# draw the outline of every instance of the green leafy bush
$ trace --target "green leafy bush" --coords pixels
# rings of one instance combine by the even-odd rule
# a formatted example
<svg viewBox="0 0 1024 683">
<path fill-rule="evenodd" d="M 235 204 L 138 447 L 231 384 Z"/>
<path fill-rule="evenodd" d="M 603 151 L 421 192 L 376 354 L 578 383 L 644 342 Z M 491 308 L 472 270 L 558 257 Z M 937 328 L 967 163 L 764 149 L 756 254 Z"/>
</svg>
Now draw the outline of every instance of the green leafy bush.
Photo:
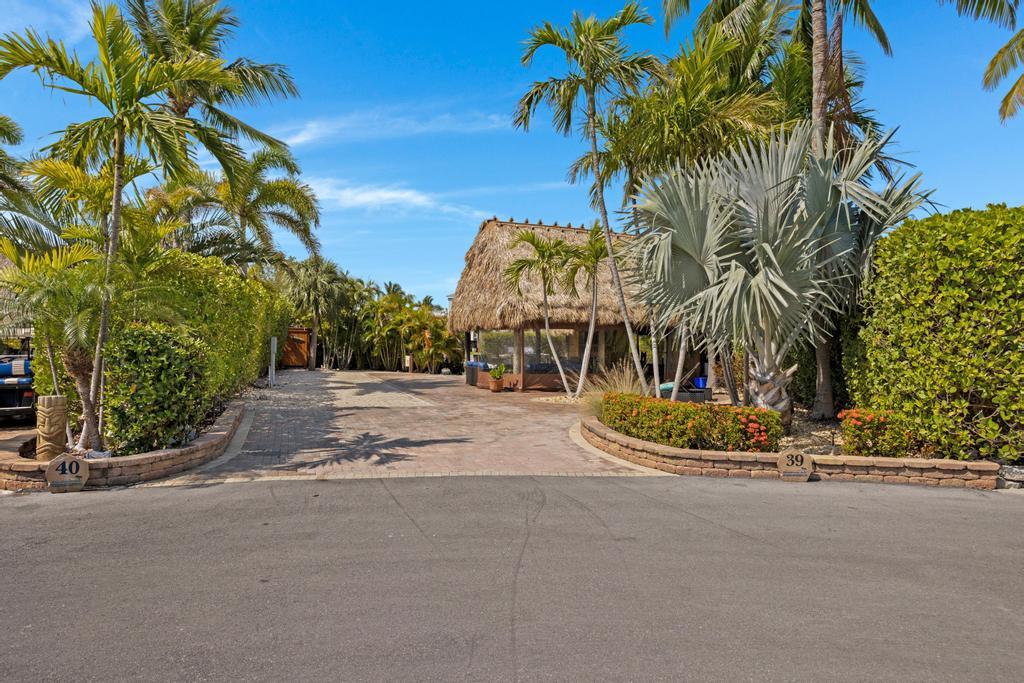
<svg viewBox="0 0 1024 683">
<path fill-rule="evenodd" d="M 205 345 L 184 331 L 164 325 L 152 324 L 131 324 L 117 331 L 107 349 L 107 362 L 105 404 L 108 444 L 119 456 L 180 445 L 191 439 L 205 415 L 209 404 L 206 384 L 207 356 Z"/>
<path fill-rule="evenodd" d="M 994 457 L 1007 461 L 1019 460 L 1024 452 L 1024 304 L 1024 208 L 990 207 L 985 211 L 964 210 L 905 223 L 878 244 L 875 273 L 866 296 L 867 321 L 861 333 L 865 360 L 852 374 L 855 405 L 888 411 L 899 418 L 922 444 L 922 455 L 962 459 Z"/>
<path fill-rule="evenodd" d="M 183 324 L 208 346 L 208 383 L 211 396 L 221 399 L 232 396 L 266 370 L 269 359 L 269 338 L 276 335 L 279 340 L 278 349 L 282 352 L 292 314 L 291 308 L 285 299 L 260 281 L 241 277 L 236 270 L 217 259 L 187 253 L 175 252 L 172 257 L 179 262 L 167 275 L 178 298 L 175 306 L 180 312 Z"/>
<path fill-rule="evenodd" d="M 610 428 L 631 437 L 679 448 L 729 451 L 778 452 L 782 432 L 779 413 L 765 409 L 708 404 L 685 403 L 637 395 L 608 392 L 603 399 L 601 421 Z"/>
<path fill-rule="evenodd" d="M 912 432 L 900 417 L 887 411 L 874 411 L 863 409 L 850 409 L 838 413 L 842 423 L 844 450 L 851 455 L 862 456 L 893 457 L 907 457 L 916 455 L 922 447 L 915 440 Z"/>
</svg>

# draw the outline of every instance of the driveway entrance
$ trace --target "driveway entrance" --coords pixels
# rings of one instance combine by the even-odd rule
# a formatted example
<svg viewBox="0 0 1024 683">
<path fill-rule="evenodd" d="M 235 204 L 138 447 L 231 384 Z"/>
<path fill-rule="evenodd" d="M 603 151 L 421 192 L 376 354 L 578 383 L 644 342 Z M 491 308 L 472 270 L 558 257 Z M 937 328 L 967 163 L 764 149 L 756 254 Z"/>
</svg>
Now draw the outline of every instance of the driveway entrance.
<svg viewBox="0 0 1024 683">
<path fill-rule="evenodd" d="M 464 385 L 462 377 L 377 373 L 294 370 L 280 373 L 278 387 L 255 394 L 249 400 L 249 413 L 228 453 L 217 462 L 171 481 L 260 479 L 278 477 L 333 479 L 337 478 L 470 475 L 654 476 L 658 473 L 610 458 L 571 433 L 578 419 L 576 407 L 538 401 L 538 394 L 492 393 Z"/>
</svg>

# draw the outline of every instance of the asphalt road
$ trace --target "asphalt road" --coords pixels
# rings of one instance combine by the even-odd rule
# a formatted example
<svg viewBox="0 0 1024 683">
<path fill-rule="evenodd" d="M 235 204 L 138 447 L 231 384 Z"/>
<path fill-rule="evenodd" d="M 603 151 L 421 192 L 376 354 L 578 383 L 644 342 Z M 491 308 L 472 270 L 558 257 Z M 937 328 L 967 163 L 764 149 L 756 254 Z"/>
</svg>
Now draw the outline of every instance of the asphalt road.
<svg viewBox="0 0 1024 683">
<path fill-rule="evenodd" d="M 680 478 L 455 478 L 268 482 L 188 488 L 133 489 L 59 496 L 43 494 L 0 497 L 3 593 L 0 603 L 0 678 L 8 680 L 480 680 L 589 679 L 1020 680 L 1024 669 L 1024 495 L 847 484 L 789 484 Z"/>
</svg>

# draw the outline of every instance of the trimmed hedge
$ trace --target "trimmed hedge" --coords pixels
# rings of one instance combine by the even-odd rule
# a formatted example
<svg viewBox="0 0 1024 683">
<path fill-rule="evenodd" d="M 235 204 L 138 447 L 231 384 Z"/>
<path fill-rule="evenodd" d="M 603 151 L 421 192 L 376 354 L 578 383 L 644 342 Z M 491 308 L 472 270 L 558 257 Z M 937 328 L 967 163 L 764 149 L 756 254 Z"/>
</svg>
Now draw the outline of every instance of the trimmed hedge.
<svg viewBox="0 0 1024 683">
<path fill-rule="evenodd" d="M 603 396 L 601 420 L 606 426 L 630 437 L 679 448 L 727 451 L 778 452 L 782 429 L 779 413 L 758 408 L 676 402 L 665 399 L 610 392 Z"/>
<path fill-rule="evenodd" d="M 207 411 L 208 403 L 206 379 L 207 353 L 205 345 L 184 331 L 161 324 L 132 324 L 120 329 L 107 348 L 107 364 L 105 401 L 108 445 L 118 456 L 182 445 L 193 438 Z"/>
<path fill-rule="evenodd" d="M 177 307 L 182 315 L 182 323 L 208 346 L 209 367 L 208 376 L 209 394 L 218 399 L 224 399 L 235 394 L 266 370 L 269 360 L 269 338 L 276 335 L 279 340 L 279 349 L 282 353 L 292 315 L 291 307 L 284 298 L 261 281 L 241 277 L 236 270 L 216 258 L 175 251 L 170 257 L 180 262 L 173 268 L 168 268 L 170 283 L 178 297 Z"/>
<path fill-rule="evenodd" d="M 905 223 L 879 242 L 875 261 L 877 271 L 866 293 L 867 320 L 860 337 L 864 344 L 864 362 L 852 375 L 856 406 L 888 411 L 902 422 L 921 445 L 921 456 L 965 459 L 995 457 L 1010 463 L 1024 456 L 1024 222 L 1024 209 L 999 206 L 983 211 L 964 210 Z"/>
</svg>

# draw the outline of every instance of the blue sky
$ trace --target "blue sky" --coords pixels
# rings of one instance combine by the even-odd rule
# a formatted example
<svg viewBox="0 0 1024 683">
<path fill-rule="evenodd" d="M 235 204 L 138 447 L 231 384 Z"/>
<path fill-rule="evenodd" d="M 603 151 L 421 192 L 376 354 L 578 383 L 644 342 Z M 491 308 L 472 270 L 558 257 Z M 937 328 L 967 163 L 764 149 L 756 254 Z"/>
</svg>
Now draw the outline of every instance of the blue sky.
<svg viewBox="0 0 1024 683">
<path fill-rule="evenodd" d="M 583 149 L 581 142 L 554 134 L 543 114 L 528 134 L 511 129 L 510 118 L 518 97 L 533 81 L 561 68 L 554 55 L 542 56 L 530 70 L 519 65 L 520 44 L 531 27 L 545 20 L 565 24 L 574 9 L 606 16 L 622 6 L 617 2 L 530 1 L 510 3 L 358 3 L 317 0 L 288 4 L 275 0 L 236 0 L 233 4 L 243 24 L 230 53 L 289 65 L 304 96 L 242 112 L 247 120 L 291 142 L 307 179 L 319 193 L 325 213 L 320 235 L 326 254 L 355 276 L 402 283 L 407 290 L 441 300 L 454 290 L 467 249 L 483 216 L 575 223 L 593 219 L 584 188 L 565 184 L 565 169 Z M 997 117 L 998 95 L 982 91 L 980 77 L 989 57 L 1010 36 L 1007 30 L 961 18 L 936 2 L 877 0 L 874 5 L 894 44 L 895 57 L 885 57 L 861 31 L 850 29 L 848 43 L 867 62 L 865 99 L 887 126 L 898 127 L 899 154 L 922 172 L 937 201 L 949 209 L 998 202 L 1024 204 L 1019 162 L 1024 146 L 1024 118 L 1001 125 Z M 25 154 L 51 140 L 50 133 L 89 115 L 90 109 L 73 96 L 45 91 L 31 74 L 16 74 L 0 83 L 0 110 L 25 127 L 27 141 L 18 151 Z M 59 37 L 88 55 L 85 0 L 0 0 L 0 31 L 19 30 L 27 25 Z M 660 54 L 674 52 L 689 33 L 689 22 L 683 22 L 667 42 L 661 27 L 635 29 L 628 35 L 633 47 Z M 299 243 L 284 235 L 279 239 L 286 251 L 301 256 Z"/>
</svg>

